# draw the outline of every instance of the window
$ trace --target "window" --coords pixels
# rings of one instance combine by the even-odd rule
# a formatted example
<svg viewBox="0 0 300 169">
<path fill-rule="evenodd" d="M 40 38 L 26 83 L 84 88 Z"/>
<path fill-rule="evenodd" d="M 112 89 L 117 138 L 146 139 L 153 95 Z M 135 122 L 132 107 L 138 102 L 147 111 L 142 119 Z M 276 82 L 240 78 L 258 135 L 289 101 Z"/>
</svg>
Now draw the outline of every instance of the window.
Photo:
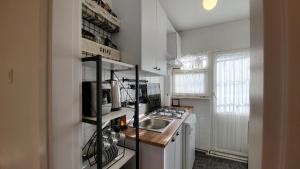
<svg viewBox="0 0 300 169">
<path fill-rule="evenodd" d="M 208 62 L 208 58 L 205 54 L 204 56 L 189 56 L 181 58 L 180 59 L 183 65 L 181 69 L 174 69 L 173 72 L 173 96 L 178 97 L 199 97 L 208 96 L 208 66 L 209 66 Z"/>
</svg>

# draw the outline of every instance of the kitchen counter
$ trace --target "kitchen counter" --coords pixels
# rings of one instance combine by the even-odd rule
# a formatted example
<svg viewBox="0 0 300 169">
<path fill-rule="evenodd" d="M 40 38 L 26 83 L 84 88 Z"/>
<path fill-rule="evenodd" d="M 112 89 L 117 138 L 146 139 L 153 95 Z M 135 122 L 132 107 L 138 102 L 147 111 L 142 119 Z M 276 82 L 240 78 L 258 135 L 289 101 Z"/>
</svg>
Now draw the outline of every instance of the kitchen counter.
<svg viewBox="0 0 300 169">
<path fill-rule="evenodd" d="M 188 116 L 192 111 L 193 108 L 189 106 L 184 106 L 180 107 L 183 108 L 187 111 L 186 112 L 182 117 L 181 119 L 174 119 L 175 121 L 162 133 L 160 133 L 152 131 L 147 130 L 139 129 L 139 133 L 140 141 L 144 143 L 150 144 L 155 146 L 164 147 L 170 142 L 178 129 L 182 124 Z M 125 132 L 126 138 L 131 139 L 135 139 L 135 128 L 129 127 L 129 128 L 125 130 Z"/>
</svg>

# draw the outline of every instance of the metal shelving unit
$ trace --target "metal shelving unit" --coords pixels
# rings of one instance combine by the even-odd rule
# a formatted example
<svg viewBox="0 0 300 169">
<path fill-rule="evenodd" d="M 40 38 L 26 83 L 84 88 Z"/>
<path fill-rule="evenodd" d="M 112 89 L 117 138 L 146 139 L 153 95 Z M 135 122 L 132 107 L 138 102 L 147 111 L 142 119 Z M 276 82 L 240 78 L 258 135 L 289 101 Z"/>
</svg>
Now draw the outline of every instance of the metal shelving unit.
<svg viewBox="0 0 300 169">
<path fill-rule="evenodd" d="M 139 67 L 137 64 L 136 66 L 120 62 L 120 51 L 117 50 L 117 46 L 112 43 L 112 33 L 117 33 L 120 29 L 120 20 L 111 12 L 107 11 L 103 8 L 94 0 L 82 0 L 82 26 L 81 24 L 82 32 L 82 61 L 85 66 L 91 67 L 96 70 L 96 109 L 95 107 L 96 117 L 82 117 L 82 122 L 91 124 L 96 126 L 96 134 L 93 138 L 94 140 L 96 136 L 96 143 L 93 142 L 96 148 L 94 152 L 96 156 L 97 165 L 93 165 L 90 169 L 97 169 L 120 168 L 135 155 L 136 157 L 136 168 L 139 169 L 139 92 L 137 89 L 135 95 L 135 109 L 123 108 L 119 111 L 112 112 L 102 116 L 102 100 L 103 102 L 102 93 L 102 71 L 111 71 L 111 81 L 115 77 L 112 75 L 116 72 L 135 72 L 135 82 L 138 90 L 139 82 Z M 115 119 L 128 114 L 129 113 L 134 113 L 134 126 L 136 129 L 136 150 L 132 150 L 125 148 L 125 141 L 123 146 L 124 154 L 119 156 L 105 166 L 103 166 L 102 159 L 102 154 L 103 150 L 102 143 L 103 131 L 105 131 L 107 123 Z"/>
<path fill-rule="evenodd" d="M 139 92 L 140 91 L 136 90 L 135 97 L 134 120 L 134 126 L 136 130 L 136 147 L 135 152 L 131 150 L 125 148 L 126 155 L 119 158 L 110 163 L 109 162 L 110 166 L 106 165 L 107 166 L 102 167 L 102 136 L 103 128 L 102 124 L 107 121 L 109 121 L 124 115 L 129 111 L 133 111 L 132 109 L 124 108 L 122 110 L 115 112 L 102 116 L 102 105 L 98 103 L 102 103 L 102 70 L 111 70 L 111 74 L 118 71 L 134 71 L 136 76 L 135 81 L 138 90 L 139 87 L 139 66 L 137 65 L 135 66 L 103 58 L 102 56 L 98 55 L 99 56 L 88 57 L 82 58 L 82 62 L 96 62 L 96 98 L 97 102 L 96 107 L 96 118 L 88 117 L 83 117 L 82 122 L 91 124 L 96 125 L 96 129 L 98 134 L 96 136 L 96 145 L 97 149 L 96 153 L 97 169 L 106 168 L 104 169 L 113 168 L 116 166 L 116 168 L 120 167 L 126 163 L 126 159 L 129 160 L 135 153 L 136 159 L 136 168 L 139 169 Z M 110 76 L 113 78 L 113 75 Z"/>
</svg>

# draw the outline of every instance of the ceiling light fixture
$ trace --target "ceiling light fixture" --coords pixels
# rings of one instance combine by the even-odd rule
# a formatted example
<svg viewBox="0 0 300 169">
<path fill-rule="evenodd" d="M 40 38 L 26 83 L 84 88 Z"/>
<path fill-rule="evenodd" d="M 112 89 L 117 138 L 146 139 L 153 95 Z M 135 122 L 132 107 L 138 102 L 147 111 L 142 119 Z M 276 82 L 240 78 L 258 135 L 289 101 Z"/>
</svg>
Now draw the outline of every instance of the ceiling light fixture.
<svg viewBox="0 0 300 169">
<path fill-rule="evenodd" d="M 217 4 L 218 0 L 203 0 L 203 7 L 204 9 L 209 11 L 215 8 Z"/>
</svg>

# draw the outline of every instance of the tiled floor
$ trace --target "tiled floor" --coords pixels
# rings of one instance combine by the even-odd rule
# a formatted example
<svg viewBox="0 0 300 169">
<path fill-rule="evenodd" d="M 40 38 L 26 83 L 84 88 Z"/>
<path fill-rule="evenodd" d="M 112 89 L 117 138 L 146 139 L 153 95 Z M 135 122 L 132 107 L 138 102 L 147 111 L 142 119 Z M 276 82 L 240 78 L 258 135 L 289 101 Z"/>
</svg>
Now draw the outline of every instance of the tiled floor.
<svg viewBox="0 0 300 169">
<path fill-rule="evenodd" d="M 203 153 L 199 152 L 196 152 L 196 156 L 194 165 L 193 169 L 248 169 L 247 164 L 242 163 L 229 160 L 219 158 L 208 156 Z"/>
</svg>

